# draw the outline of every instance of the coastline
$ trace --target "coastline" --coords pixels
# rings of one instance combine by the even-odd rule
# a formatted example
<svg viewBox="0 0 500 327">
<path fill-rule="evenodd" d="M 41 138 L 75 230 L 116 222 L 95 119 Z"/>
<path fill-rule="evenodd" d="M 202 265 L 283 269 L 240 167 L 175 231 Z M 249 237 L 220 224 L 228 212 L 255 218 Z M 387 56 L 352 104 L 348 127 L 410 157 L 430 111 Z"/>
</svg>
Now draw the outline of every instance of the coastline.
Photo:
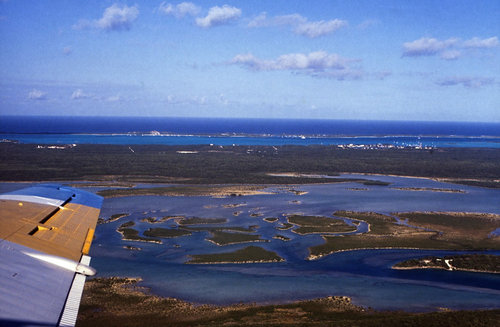
<svg viewBox="0 0 500 327">
<path fill-rule="evenodd" d="M 241 303 L 223 306 L 190 303 L 179 299 L 162 297 L 151 294 L 150 289 L 137 285 L 141 278 L 129 278 L 111 277 L 109 278 L 95 278 L 88 280 L 85 286 L 77 322 L 80 327 L 118 326 L 123 327 L 143 325 L 147 322 L 148 326 L 204 326 L 209 327 L 224 326 L 356 326 L 373 327 L 382 325 L 388 327 L 405 325 L 418 326 L 428 326 L 435 325 L 460 327 L 470 326 L 469 322 L 474 321 L 475 326 L 493 326 L 500 319 L 500 309 L 461 311 L 455 311 L 437 307 L 435 311 L 423 313 L 413 313 L 401 311 L 376 311 L 353 304 L 352 299 L 345 296 L 330 296 L 309 300 L 287 301 L 283 303 L 258 305 L 253 303 Z"/>
</svg>

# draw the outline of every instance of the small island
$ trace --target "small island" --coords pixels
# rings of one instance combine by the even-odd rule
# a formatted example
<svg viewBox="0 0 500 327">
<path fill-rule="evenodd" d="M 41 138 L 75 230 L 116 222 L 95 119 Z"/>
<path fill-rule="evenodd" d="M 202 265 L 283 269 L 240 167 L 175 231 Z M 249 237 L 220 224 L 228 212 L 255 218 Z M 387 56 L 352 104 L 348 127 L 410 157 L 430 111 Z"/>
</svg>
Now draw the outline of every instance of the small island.
<svg viewBox="0 0 500 327">
<path fill-rule="evenodd" d="M 356 230 L 356 226 L 351 226 L 346 223 L 342 220 L 328 217 L 316 216 L 292 215 L 287 217 L 289 223 L 295 225 L 299 226 L 299 228 L 294 229 L 293 232 L 301 235 L 312 234 L 334 233 L 349 232 L 353 232 Z"/>
<path fill-rule="evenodd" d="M 259 235 L 250 234 L 242 233 L 235 233 L 220 231 L 211 231 L 212 236 L 207 240 L 219 246 L 222 246 L 234 244 L 254 242 L 270 242 L 267 240 L 261 239 Z"/>
<path fill-rule="evenodd" d="M 456 255 L 440 257 L 433 256 L 422 258 L 407 260 L 396 264 L 391 268 L 396 269 L 443 269 L 451 271 L 457 270 L 460 271 L 465 271 L 489 273 L 493 273 L 500 274 L 500 256 L 484 254 L 465 254 L 463 255 Z"/>
<path fill-rule="evenodd" d="M 119 219 L 130 215 L 129 213 L 117 213 L 119 214 L 115 214 L 111 215 L 108 219 L 99 218 L 98 223 L 98 224 L 102 224 L 109 223 L 119 220 Z"/>
<path fill-rule="evenodd" d="M 122 240 L 127 241 L 133 241 L 146 242 L 153 243 L 162 244 L 162 241 L 157 239 L 152 238 L 148 238 L 139 236 L 139 231 L 135 230 L 137 229 L 130 228 L 136 224 L 132 220 L 121 225 L 117 228 L 117 232 L 119 232 L 122 236 Z"/>
<path fill-rule="evenodd" d="M 268 251 L 260 247 L 254 246 L 249 246 L 242 249 L 230 252 L 211 254 L 190 255 L 191 259 L 185 263 L 190 264 L 213 264 L 236 263 L 240 264 L 247 263 L 260 263 L 281 262 L 285 260 L 274 252 Z"/>
<path fill-rule="evenodd" d="M 280 234 L 278 234 L 272 237 L 275 239 L 276 239 L 284 241 L 289 241 L 292 239 L 288 237 Z"/>
<path fill-rule="evenodd" d="M 207 218 L 194 217 L 190 218 L 183 218 L 183 219 L 179 221 L 179 225 L 191 225 L 210 224 L 219 224 L 226 223 L 228 220 L 225 218 Z"/>
<path fill-rule="evenodd" d="M 181 229 L 177 229 L 157 228 L 151 228 L 145 231 L 144 231 L 143 235 L 150 237 L 165 238 L 174 238 L 182 236 L 191 235 L 193 234 L 189 231 Z"/>
</svg>

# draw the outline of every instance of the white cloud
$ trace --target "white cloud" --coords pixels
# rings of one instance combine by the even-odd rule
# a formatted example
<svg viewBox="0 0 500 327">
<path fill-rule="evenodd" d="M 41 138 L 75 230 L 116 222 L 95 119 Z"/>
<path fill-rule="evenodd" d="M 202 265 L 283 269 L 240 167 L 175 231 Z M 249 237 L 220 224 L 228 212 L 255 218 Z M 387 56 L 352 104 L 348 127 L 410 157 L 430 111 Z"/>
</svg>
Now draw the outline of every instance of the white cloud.
<svg viewBox="0 0 500 327">
<path fill-rule="evenodd" d="M 473 39 L 467 40 L 463 42 L 463 47 L 468 48 L 491 48 L 496 47 L 500 44 L 498 38 L 499 37 L 493 37 L 485 39 L 479 39 L 478 37 L 474 37 Z"/>
<path fill-rule="evenodd" d="M 207 28 L 226 24 L 230 22 L 238 19 L 241 15 L 241 9 L 227 5 L 221 6 L 223 7 L 216 6 L 209 9 L 207 16 L 200 18 L 196 18 L 196 24 L 201 27 Z"/>
<path fill-rule="evenodd" d="M 303 74 L 315 77 L 332 78 L 340 80 L 361 78 L 365 72 L 351 68 L 349 64 L 357 60 L 343 58 L 336 54 L 331 54 L 324 51 L 319 51 L 306 54 L 300 53 L 295 53 L 282 55 L 273 60 L 265 60 L 258 58 L 251 54 L 240 54 L 234 57 L 229 63 L 239 65 L 253 71 L 290 71 L 299 74 Z"/>
<path fill-rule="evenodd" d="M 71 96 L 71 99 L 75 100 L 82 99 L 90 98 L 91 96 L 91 95 L 84 93 L 82 89 L 78 89 L 74 91 Z"/>
<path fill-rule="evenodd" d="M 324 21 L 308 22 L 300 24 L 295 28 L 295 33 L 297 34 L 306 36 L 310 38 L 314 38 L 325 35 L 329 34 L 347 25 L 346 21 L 335 19 L 336 20 Z"/>
<path fill-rule="evenodd" d="M 183 2 L 176 5 L 168 4 L 164 2 L 160 4 L 158 10 L 162 13 L 168 15 L 173 15 L 178 18 L 182 18 L 187 15 L 194 16 L 198 15 L 201 10 L 201 8 L 190 2 Z"/>
<path fill-rule="evenodd" d="M 34 89 L 28 93 L 28 99 L 35 100 L 45 100 L 46 98 L 47 93 L 37 89 Z"/>
<path fill-rule="evenodd" d="M 456 50 L 448 50 L 441 52 L 440 57 L 441 59 L 448 60 L 455 60 L 459 58 L 461 54 L 461 52 Z"/>
<path fill-rule="evenodd" d="M 118 102 L 123 100 L 121 96 L 119 95 L 114 95 L 116 96 L 111 96 L 107 98 L 106 97 L 106 101 L 111 102 Z"/>
<path fill-rule="evenodd" d="M 482 77 L 458 77 L 454 76 L 456 77 L 451 77 L 445 78 L 435 83 L 441 86 L 452 86 L 461 85 L 467 88 L 478 88 L 484 86 L 490 85 L 494 83 L 494 78 Z"/>
<path fill-rule="evenodd" d="M 347 60 L 343 59 L 336 54 L 329 54 L 324 51 L 318 51 L 307 54 L 297 53 L 281 55 L 276 60 L 262 60 L 250 54 L 241 54 L 234 57 L 231 62 L 233 64 L 239 64 L 253 70 L 260 71 L 283 70 L 308 70 L 321 71 L 327 69 L 341 69 L 346 68 L 346 64 Z"/>
<path fill-rule="evenodd" d="M 289 26 L 293 27 L 293 32 L 299 35 L 306 36 L 310 38 L 314 38 L 332 33 L 339 29 L 348 25 L 346 20 L 335 19 L 326 21 L 323 20 L 319 21 L 308 21 L 308 19 L 298 14 L 285 15 L 268 18 L 267 13 L 263 12 L 250 21 L 247 26 L 252 28 L 276 26 Z"/>
<path fill-rule="evenodd" d="M 403 43 L 403 56 L 429 56 L 437 54 L 442 51 L 450 48 L 456 44 L 458 40 L 455 38 L 451 38 L 447 40 L 443 41 L 438 40 L 434 38 L 423 38 L 410 42 Z"/>
<path fill-rule="evenodd" d="M 126 5 L 121 6 L 116 3 L 105 9 L 103 15 L 100 19 L 92 21 L 86 20 L 80 20 L 77 24 L 73 25 L 73 28 L 78 30 L 90 28 L 95 28 L 110 31 L 129 30 L 139 14 L 139 9 L 135 6 L 130 7 Z"/>
<path fill-rule="evenodd" d="M 129 7 L 125 5 L 121 7 L 117 4 L 113 4 L 113 5 L 105 9 L 104 13 L 101 19 L 97 20 L 97 27 L 106 30 L 126 30 L 130 29 L 132 22 L 138 17 L 139 11 L 137 7 Z"/>
<path fill-rule="evenodd" d="M 411 42 L 407 42 L 403 44 L 403 56 L 413 57 L 424 56 L 430 56 L 439 55 L 440 58 L 446 60 L 454 60 L 459 58 L 464 50 L 473 48 L 480 49 L 485 49 L 497 47 L 500 43 L 497 36 L 485 39 L 481 39 L 477 37 L 464 41 L 461 41 L 457 38 L 451 38 L 443 41 L 433 38 L 427 38 L 425 37 Z"/>
</svg>

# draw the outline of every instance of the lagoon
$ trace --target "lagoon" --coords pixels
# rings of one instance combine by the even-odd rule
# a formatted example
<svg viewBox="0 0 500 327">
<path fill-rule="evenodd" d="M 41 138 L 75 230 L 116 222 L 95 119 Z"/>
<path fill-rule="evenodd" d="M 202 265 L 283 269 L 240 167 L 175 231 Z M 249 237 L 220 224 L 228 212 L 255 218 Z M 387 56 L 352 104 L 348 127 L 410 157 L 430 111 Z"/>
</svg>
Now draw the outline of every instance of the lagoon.
<svg viewBox="0 0 500 327">
<path fill-rule="evenodd" d="M 106 218 L 116 213 L 127 212 L 131 215 L 118 221 L 98 226 L 91 251 L 92 263 L 101 276 L 129 276 L 143 278 L 141 285 L 149 287 L 153 293 L 198 303 L 229 304 L 242 302 L 277 303 L 334 295 L 344 295 L 352 297 L 355 304 L 382 310 L 428 311 L 443 307 L 457 309 L 498 308 L 500 301 L 500 276 L 496 274 L 445 271 L 441 270 L 394 270 L 390 267 L 397 262 L 414 257 L 457 254 L 452 251 L 410 250 L 398 249 L 349 251 L 330 255 L 314 261 L 307 260 L 308 247 L 323 243 L 321 235 L 299 235 L 290 230 L 277 230 L 286 220 L 285 214 L 297 213 L 330 217 L 336 210 L 374 211 L 386 214 L 397 211 L 438 211 L 499 213 L 500 190 L 496 190 L 442 183 L 427 179 L 360 175 L 341 175 L 341 177 L 365 178 L 390 182 L 390 186 L 362 186 L 362 192 L 358 183 L 348 183 L 294 186 L 292 190 L 308 192 L 300 196 L 286 187 L 269 187 L 274 194 L 222 198 L 194 197 L 137 196 L 105 199 L 101 216 Z M 247 247 L 249 243 L 218 246 L 207 241 L 208 231 L 199 231 L 187 236 L 162 240 L 163 245 L 123 241 L 115 228 L 127 220 L 134 220 L 138 229 L 142 231 L 154 226 L 140 220 L 146 217 L 162 217 L 166 215 L 209 218 L 224 218 L 229 221 L 216 226 L 259 226 L 256 233 L 270 242 L 264 243 L 251 243 L 277 253 L 287 261 L 278 263 L 186 265 L 189 255 L 226 252 Z M 462 193 L 423 191 L 418 192 L 398 189 L 412 187 L 462 190 Z M 141 251 L 124 250 L 123 245 L 141 247 Z M 273 238 L 277 233 L 291 239 L 286 241 Z M 168 221 L 164 226 L 155 223 L 154 227 L 167 227 L 173 223 Z M 489 252 L 500 256 L 500 248 Z M 274 222 L 264 221 L 270 217 L 279 218 Z M 235 210 L 243 211 L 237 216 L 233 214 Z"/>
</svg>

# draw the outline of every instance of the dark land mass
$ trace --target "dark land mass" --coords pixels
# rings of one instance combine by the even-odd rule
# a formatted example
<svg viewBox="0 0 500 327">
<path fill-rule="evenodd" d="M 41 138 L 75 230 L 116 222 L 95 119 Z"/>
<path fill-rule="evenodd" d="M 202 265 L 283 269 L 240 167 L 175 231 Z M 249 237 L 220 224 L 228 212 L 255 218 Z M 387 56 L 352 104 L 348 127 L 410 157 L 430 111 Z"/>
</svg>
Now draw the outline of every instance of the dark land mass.
<svg viewBox="0 0 500 327">
<path fill-rule="evenodd" d="M 226 146 L 222 147 L 205 145 L 185 146 L 143 145 L 133 145 L 133 153 L 127 145 L 79 145 L 62 149 L 39 148 L 33 144 L 0 143 L 0 181 L 65 181 L 74 180 L 128 182 L 210 184 L 302 184 L 334 182 L 330 179 L 320 178 L 284 176 L 269 176 L 268 173 L 290 172 L 334 175 L 344 172 L 399 175 L 438 178 L 447 178 L 457 182 L 471 185 L 500 188 L 500 149 L 476 149 L 444 148 L 429 150 L 407 149 L 380 149 L 374 150 L 352 149 L 341 149 L 335 146 Z M 188 155 L 176 151 L 198 151 Z"/>
<path fill-rule="evenodd" d="M 233 263 L 256 263 L 279 262 L 284 261 L 284 259 L 274 252 L 266 250 L 263 248 L 255 246 L 247 246 L 245 248 L 229 252 L 209 254 L 190 255 L 191 259 L 185 263 L 190 264 L 210 264 Z"/>
<path fill-rule="evenodd" d="M 458 255 L 439 257 L 433 256 L 422 258 L 407 260 L 396 264 L 392 268 L 399 269 L 425 269 L 430 268 L 435 269 L 458 270 L 491 273 L 500 273 L 500 256 L 484 254 L 465 254 L 463 255 Z"/>
<path fill-rule="evenodd" d="M 363 234 L 347 235 L 340 237 L 323 235 L 324 243 L 309 248 L 310 254 L 308 259 L 313 260 L 335 252 L 362 249 L 391 248 L 431 249 L 452 250 L 500 250 L 500 237 L 491 237 L 491 232 L 500 227 L 500 215 L 477 213 L 433 212 L 420 212 L 392 213 L 400 218 L 407 219 L 409 226 L 397 224 L 394 217 L 372 212 L 336 211 L 333 215 L 365 221 L 369 224 L 369 231 Z"/>
<path fill-rule="evenodd" d="M 188 231 L 180 229 L 155 228 L 151 228 L 145 231 L 144 231 L 143 235 L 150 237 L 165 238 L 173 238 L 182 236 L 191 235 L 192 233 Z"/>
<path fill-rule="evenodd" d="M 497 326 L 500 319 L 500 310 L 450 311 L 423 313 L 391 312 L 367 310 L 352 304 L 348 297 L 338 296 L 277 305 L 266 305 L 240 304 L 228 306 L 197 305 L 171 298 L 164 298 L 148 294 L 148 290 L 137 286 L 137 279 L 117 278 L 97 278 L 86 282 L 76 327 L 118 326 L 122 327 L 133 326 L 294 326 L 337 326 L 341 327 L 354 326 L 366 327 L 375 326 L 416 326 L 435 327 L 440 326 L 469 327 Z"/>
</svg>

